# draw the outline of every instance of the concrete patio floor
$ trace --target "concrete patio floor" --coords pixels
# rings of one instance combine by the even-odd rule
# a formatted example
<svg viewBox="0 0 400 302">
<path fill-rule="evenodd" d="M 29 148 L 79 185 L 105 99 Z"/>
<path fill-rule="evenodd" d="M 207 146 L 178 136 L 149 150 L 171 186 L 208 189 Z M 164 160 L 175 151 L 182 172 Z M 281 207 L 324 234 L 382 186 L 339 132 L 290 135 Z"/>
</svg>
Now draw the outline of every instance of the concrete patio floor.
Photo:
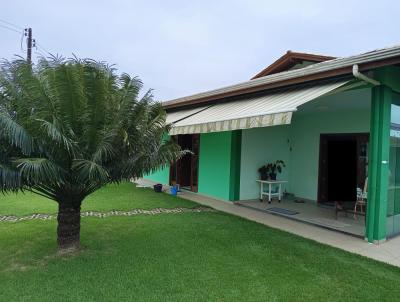
<svg viewBox="0 0 400 302">
<path fill-rule="evenodd" d="M 267 226 L 285 231 L 325 244 L 383 262 L 400 267 L 400 236 L 390 239 L 383 243 L 378 245 L 369 243 L 362 239 L 353 236 L 319 227 L 315 225 L 294 220 L 238 205 L 234 203 L 220 200 L 208 197 L 195 193 L 186 191 L 179 193 L 180 197 L 191 200 L 200 204 L 211 207 L 217 210 L 241 217 Z M 148 180 L 140 179 L 135 182 L 146 186 L 152 186 L 154 182 Z"/>
<path fill-rule="evenodd" d="M 260 211 L 311 224 L 358 237 L 363 239 L 365 232 L 365 225 L 364 216 L 358 214 L 355 219 L 352 213 L 339 212 L 336 220 L 334 208 L 326 206 L 319 206 L 314 202 L 306 201 L 298 203 L 293 199 L 284 199 L 280 203 L 274 199 L 270 205 L 267 201 L 260 202 L 257 198 L 257 200 L 240 201 L 235 204 Z M 296 214 L 288 214 L 271 211 L 275 208 L 288 210 L 296 212 Z"/>
</svg>

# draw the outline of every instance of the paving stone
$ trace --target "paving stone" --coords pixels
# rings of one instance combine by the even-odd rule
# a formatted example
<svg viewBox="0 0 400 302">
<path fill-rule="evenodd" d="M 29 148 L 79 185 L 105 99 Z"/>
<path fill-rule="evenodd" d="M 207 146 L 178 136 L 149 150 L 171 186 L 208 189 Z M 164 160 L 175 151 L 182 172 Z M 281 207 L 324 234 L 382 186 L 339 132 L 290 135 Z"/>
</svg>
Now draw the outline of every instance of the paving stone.
<svg viewBox="0 0 400 302">
<path fill-rule="evenodd" d="M 170 209 L 164 208 L 157 208 L 149 210 L 143 209 L 134 209 L 129 211 L 125 211 L 113 210 L 106 212 L 101 212 L 91 211 L 81 212 L 81 217 L 91 217 L 104 218 L 112 216 L 125 216 L 148 215 L 175 214 L 184 213 L 189 213 L 212 212 L 216 212 L 216 210 L 211 208 L 205 207 L 198 207 L 196 208 L 174 208 Z M 0 222 L 19 222 L 29 220 L 51 220 L 56 219 L 57 215 L 44 214 L 36 213 L 29 215 L 20 217 L 12 215 L 0 215 Z"/>
</svg>

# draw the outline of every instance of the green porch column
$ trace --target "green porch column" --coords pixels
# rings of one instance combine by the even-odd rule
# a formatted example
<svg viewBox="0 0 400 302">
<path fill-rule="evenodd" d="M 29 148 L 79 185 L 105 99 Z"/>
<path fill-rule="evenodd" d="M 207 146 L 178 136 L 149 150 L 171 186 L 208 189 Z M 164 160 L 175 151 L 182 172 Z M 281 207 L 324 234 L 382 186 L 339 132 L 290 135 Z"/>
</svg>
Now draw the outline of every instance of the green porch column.
<svg viewBox="0 0 400 302">
<path fill-rule="evenodd" d="M 386 224 L 387 214 L 388 192 L 388 179 L 390 135 L 390 123 L 392 96 L 392 89 L 386 86 L 383 85 L 372 88 L 370 134 L 368 184 L 368 198 L 366 224 L 366 239 L 370 242 L 378 243 L 386 239 Z"/>
<path fill-rule="evenodd" d="M 241 130 L 230 131 L 206 133 L 201 134 L 200 142 L 199 163 L 199 184 L 198 193 L 208 196 L 224 200 L 231 201 L 238 200 L 240 196 L 240 171 L 241 149 Z"/>
</svg>

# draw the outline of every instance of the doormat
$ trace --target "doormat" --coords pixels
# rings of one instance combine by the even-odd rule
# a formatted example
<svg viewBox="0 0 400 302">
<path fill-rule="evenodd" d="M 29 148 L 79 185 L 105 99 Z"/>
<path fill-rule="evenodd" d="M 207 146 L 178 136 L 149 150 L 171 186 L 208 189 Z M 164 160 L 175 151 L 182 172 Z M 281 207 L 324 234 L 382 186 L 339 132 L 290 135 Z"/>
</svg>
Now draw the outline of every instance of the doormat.
<svg viewBox="0 0 400 302">
<path fill-rule="evenodd" d="M 300 213 L 298 212 L 293 210 L 283 209 L 285 208 L 271 207 L 273 208 L 268 208 L 265 210 L 272 212 L 274 212 L 287 215 L 295 215 Z"/>
</svg>

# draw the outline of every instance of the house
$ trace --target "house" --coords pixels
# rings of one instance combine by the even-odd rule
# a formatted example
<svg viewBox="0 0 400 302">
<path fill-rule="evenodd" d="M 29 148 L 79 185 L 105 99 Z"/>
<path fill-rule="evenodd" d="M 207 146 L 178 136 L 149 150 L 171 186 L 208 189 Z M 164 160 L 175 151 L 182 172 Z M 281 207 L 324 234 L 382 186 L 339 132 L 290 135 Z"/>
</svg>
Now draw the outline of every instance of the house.
<svg viewBox="0 0 400 302">
<path fill-rule="evenodd" d="M 290 51 L 248 81 L 168 101 L 163 103 L 167 113 L 167 121 L 173 125 L 170 134 L 182 147 L 193 152 L 167 167 L 145 177 L 164 184 L 179 183 L 182 188 L 208 196 L 228 201 L 234 201 L 257 208 L 267 208 L 267 202 L 259 202 L 260 188 L 258 168 L 268 162 L 282 160 L 287 164 L 277 180 L 285 180 L 283 190 L 291 202 L 271 203 L 280 207 L 294 205 L 294 201 L 304 202 L 312 212 L 333 214 L 335 208 L 341 210 L 346 200 L 354 203 L 357 198 L 357 189 L 367 188 L 366 219 L 354 219 L 351 213 L 344 224 L 362 228 L 361 235 L 370 242 L 378 243 L 400 233 L 400 45 L 343 58 L 338 58 L 294 52 Z"/>
</svg>

